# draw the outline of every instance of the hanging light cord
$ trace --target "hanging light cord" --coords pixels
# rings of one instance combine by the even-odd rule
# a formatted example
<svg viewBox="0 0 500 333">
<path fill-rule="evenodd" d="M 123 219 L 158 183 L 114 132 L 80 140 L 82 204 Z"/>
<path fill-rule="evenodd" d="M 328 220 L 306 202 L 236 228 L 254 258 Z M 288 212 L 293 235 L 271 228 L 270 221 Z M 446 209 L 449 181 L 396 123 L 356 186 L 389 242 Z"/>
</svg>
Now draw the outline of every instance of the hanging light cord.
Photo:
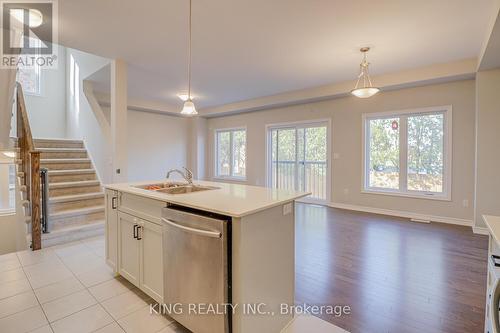
<svg viewBox="0 0 500 333">
<path fill-rule="evenodd" d="M 192 35 L 191 28 L 192 22 L 191 24 L 192 18 L 192 0 L 189 0 L 189 23 L 188 32 L 189 36 L 188 51 L 188 100 L 191 100 L 191 51 Z"/>
<path fill-rule="evenodd" d="M 363 52 L 363 59 L 360 65 L 360 74 L 358 75 L 358 79 L 354 89 L 358 89 L 361 78 L 363 79 L 363 88 L 369 87 L 373 86 L 372 85 L 371 79 L 369 75 L 368 68 L 369 63 L 367 61 L 367 52 Z"/>
</svg>

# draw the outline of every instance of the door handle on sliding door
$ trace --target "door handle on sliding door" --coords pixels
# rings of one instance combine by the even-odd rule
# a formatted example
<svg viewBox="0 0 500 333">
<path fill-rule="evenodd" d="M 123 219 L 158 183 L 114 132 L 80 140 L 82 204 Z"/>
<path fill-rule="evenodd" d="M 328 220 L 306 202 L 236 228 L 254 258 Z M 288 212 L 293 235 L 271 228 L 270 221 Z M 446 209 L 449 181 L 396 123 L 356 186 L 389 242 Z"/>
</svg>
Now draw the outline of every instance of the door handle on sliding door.
<svg viewBox="0 0 500 333">
<path fill-rule="evenodd" d="M 133 237 L 136 239 L 138 239 L 138 227 L 140 227 L 136 224 L 134 224 L 133 229 Z"/>
</svg>

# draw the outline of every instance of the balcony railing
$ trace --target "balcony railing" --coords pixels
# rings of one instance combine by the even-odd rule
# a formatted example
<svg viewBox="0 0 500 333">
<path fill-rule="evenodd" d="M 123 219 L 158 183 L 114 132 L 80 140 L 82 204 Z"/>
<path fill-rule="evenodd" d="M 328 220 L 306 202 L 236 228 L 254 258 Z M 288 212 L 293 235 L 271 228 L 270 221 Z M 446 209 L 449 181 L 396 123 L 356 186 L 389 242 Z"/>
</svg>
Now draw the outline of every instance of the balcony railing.
<svg viewBox="0 0 500 333">
<path fill-rule="evenodd" d="M 311 197 L 317 199 L 326 200 L 327 176 L 327 162 L 305 161 L 273 161 L 272 166 L 272 185 L 274 188 L 278 188 L 305 191 L 312 193 Z"/>
</svg>

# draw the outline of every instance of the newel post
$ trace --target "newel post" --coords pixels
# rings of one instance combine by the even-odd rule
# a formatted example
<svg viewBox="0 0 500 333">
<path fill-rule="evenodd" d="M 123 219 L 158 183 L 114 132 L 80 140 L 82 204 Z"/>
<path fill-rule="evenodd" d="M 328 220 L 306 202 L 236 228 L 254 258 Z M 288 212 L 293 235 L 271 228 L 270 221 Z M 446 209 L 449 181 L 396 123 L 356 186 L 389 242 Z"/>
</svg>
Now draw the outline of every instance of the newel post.
<svg viewBox="0 0 500 333">
<path fill-rule="evenodd" d="M 31 152 L 31 179 L 30 177 L 31 184 L 30 188 L 31 192 L 31 206 L 32 228 L 31 232 L 32 234 L 32 250 L 37 250 L 41 249 L 41 199 L 40 176 L 40 152 Z"/>
</svg>

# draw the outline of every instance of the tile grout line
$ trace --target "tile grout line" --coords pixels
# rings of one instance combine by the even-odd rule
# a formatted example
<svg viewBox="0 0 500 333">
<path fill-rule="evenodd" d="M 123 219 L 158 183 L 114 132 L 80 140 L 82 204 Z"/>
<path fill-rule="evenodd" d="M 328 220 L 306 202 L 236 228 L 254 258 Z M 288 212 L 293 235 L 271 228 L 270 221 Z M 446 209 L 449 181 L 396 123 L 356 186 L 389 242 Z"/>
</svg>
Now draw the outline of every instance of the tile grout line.
<svg viewBox="0 0 500 333">
<path fill-rule="evenodd" d="M 58 319 L 53 322 L 49 322 L 50 325 L 53 331 L 52 324 L 63 319 L 78 313 L 91 307 L 95 306 L 97 304 L 101 305 L 100 304 L 88 288 L 78 277 L 65 263 L 61 256 L 54 251 L 54 253 L 59 259 L 61 261 L 65 268 L 69 270 L 73 276 L 73 277 L 85 288 L 81 290 L 74 293 L 68 294 L 70 295 L 62 296 L 64 297 L 72 295 L 83 290 L 87 291 L 87 292 L 96 302 L 96 303 L 79 310 L 73 313 L 67 315 Z M 79 240 L 75 242 L 77 242 L 80 244 L 86 246 Z M 62 297 L 58 298 L 58 299 L 62 298 Z"/>
<path fill-rule="evenodd" d="M 32 305 L 34 306 L 27 307 L 7 315 L 2 317 L 0 317 L 0 320 L 22 312 L 33 308 L 37 306 L 38 305 Z M 29 293 L 30 291 L 26 291 L 21 293 L 2 299 L 2 301 L 14 297 L 24 294 Z M 35 298 L 36 300 L 36 296 L 34 294 Z M 31 290 L 32 293 L 34 291 L 32 290 Z M 38 299 L 37 302 L 38 304 Z"/>
<path fill-rule="evenodd" d="M 36 295 L 35 290 L 29 279 L 23 266 L 21 266 L 21 268 L 24 274 L 26 279 L 27 279 L 32 291 L 33 295 L 34 295 L 39 307 L 43 314 L 46 320 L 46 321 L 50 328 L 53 333 L 53 331 L 52 326 L 51 326 L 47 316 L 44 310 L 43 309 L 41 304 L 37 296 Z M 31 330 L 31 332 L 42 327 L 44 327 L 45 326 L 41 326 Z M 21 259 L 20 261 L 19 256 L 16 252 L 16 255 L 21 264 Z"/>
<path fill-rule="evenodd" d="M 92 293 L 91 294 L 90 288 L 107 282 L 111 280 L 104 281 L 100 283 L 87 287 L 78 277 L 64 262 L 60 256 L 56 253 L 55 253 L 59 258 L 62 262 L 63 264 L 74 276 L 82 285 L 84 288 L 91 296 L 96 302 L 97 303 L 90 306 L 80 310 L 72 314 L 62 318 L 58 319 L 57 321 L 75 314 L 80 312 L 93 306 L 98 305 L 107 313 L 112 320 L 113 322 L 90 332 L 95 332 L 107 326 L 112 324 L 114 321 L 125 333 L 125 331 L 119 324 L 115 319 L 97 299 Z M 88 249 L 93 252 L 89 247 L 80 240 L 77 242 L 83 245 Z M 52 329 L 52 325 L 50 322 L 51 327 Z"/>
<path fill-rule="evenodd" d="M 63 259 L 64 256 L 59 255 L 56 251 L 58 249 L 54 246 L 55 249 L 50 249 L 59 263 L 71 273 L 72 275 L 60 281 L 50 283 L 46 285 L 42 286 L 36 289 L 48 287 L 74 278 L 84 288 L 73 292 L 66 295 L 57 297 L 49 301 L 44 303 L 45 304 L 61 299 L 61 298 L 73 295 L 84 290 L 91 296 L 95 303 L 58 319 L 53 322 L 50 322 L 40 300 L 35 292 L 33 285 L 28 277 L 25 268 L 50 261 L 51 260 L 44 260 L 28 265 L 23 266 L 19 256 L 19 252 L 16 253 L 16 257 L 21 267 L 15 268 L 21 270 L 23 274 L 23 278 L 27 280 L 30 290 L 33 294 L 36 300 L 37 305 L 29 308 L 30 309 L 38 306 L 42 311 L 46 320 L 45 324 L 30 331 L 29 332 L 39 329 L 48 325 L 52 332 L 54 332 L 53 324 L 68 317 L 95 306 L 98 305 L 108 314 L 112 321 L 108 324 L 92 331 L 95 332 L 113 324 L 114 323 L 122 330 L 126 333 L 125 329 L 118 321 L 146 308 L 150 305 L 152 300 L 148 295 L 144 294 L 144 298 L 139 295 L 145 303 L 144 307 L 136 310 L 116 320 L 107 309 L 103 305 L 103 303 L 113 298 L 128 292 L 134 292 L 134 290 L 141 291 L 134 286 L 130 289 L 128 288 L 124 292 L 99 301 L 95 295 L 89 289 L 109 282 L 118 277 L 115 273 L 113 278 L 88 286 L 83 283 L 75 272 L 67 265 Z M 85 249 L 102 259 L 96 252 L 98 250 L 97 247 L 95 249 L 87 245 L 82 240 L 71 242 L 75 245 L 83 245 Z M 156 332 L 159 332 L 167 327 L 174 326 L 176 321 L 169 319 L 167 324 Z M 7 298 L 24 293 L 22 292 L 8 297 Z M 22 310 L 8 316 L 24 311 L 27 309 Z"/>
<path fill-rule="evenodd" d="M 84 287 L 84 289 L 71 293 L 67 295 L 56 298 L 48 302 L 44 303 L 45 304 L 62 298 L 68 296 L 74 295 L 74 294 L 83 291 L 81 290 L 86 290 L 96 302 L 96 303 L 70 314 L 60 318 L 52 322 L 50 322 L 40 301 L 37 296 L 33 287 L 31 283 L 27 277 L 25 270 L 24 272 L 24 267 L 22 267 L 23 272 L 28 280 L 28 282 L 43 313 L 46 319 L 48 324 L 54 333 L 53 325 L 52 324 L 58 321 L 75 314 L 79 312 L 89 308 L 97 304 L 99 304 L 95 298 L 85 285 L 80 281 L 76 275 L 64 262 L 61 256 L 57 254 L 56 250 L 51 249 L 51 250 L 57 258 L 62 264 L 72 275 L 72 277 L 69 277 L 60 281 L 55 282 L 39 288 L 38 289 L 48 286 L 52 285 L 74 278 Z M 82 243 L 79 240 L 78 243 Z"/>
</svg>

